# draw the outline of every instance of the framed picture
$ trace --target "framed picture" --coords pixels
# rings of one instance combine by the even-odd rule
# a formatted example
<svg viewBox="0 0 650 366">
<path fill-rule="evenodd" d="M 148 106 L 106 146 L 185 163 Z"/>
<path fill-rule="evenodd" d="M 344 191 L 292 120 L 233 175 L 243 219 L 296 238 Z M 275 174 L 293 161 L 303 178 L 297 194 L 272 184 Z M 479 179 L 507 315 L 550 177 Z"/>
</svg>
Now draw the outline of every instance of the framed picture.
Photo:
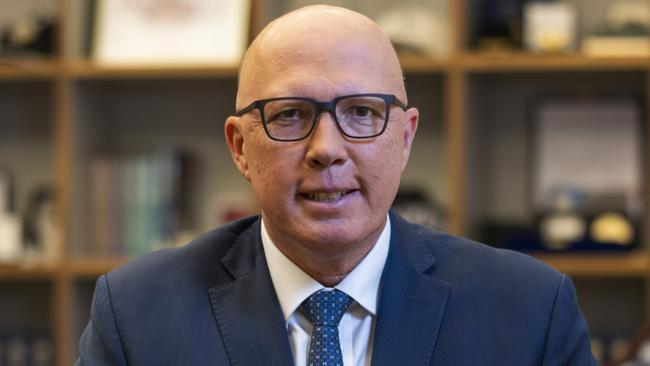
<svg viewBox="0 0 650 366">
<path fill-rule="evenodd" d="M 250 0 L 97 0 L 93 48 L 93 58 L 97 63 L 111 65 L 145 65 L 149 66 L 196 65 L 220 65 L 233 66 L 239 63 L 247 44 L 248 38 L 250 7 Z"/>
<path fill-rule="evenodd" d="M 641 203 L 642 186 L 642 113 L 639 101 L 632 97 L 596 97 L 580 99 L 565 96 L 540 99 L 533 109 L 532 124 L 532 154 L 533 204 L 538 212 L 549 208 L 549 197 L 559 189 L 570 187 L 581 191 L 590 196 L 598 196 L 615 194 L 625 199 L 628 210 L 634 202 Z"/>
<path fill-rule="evenodd" d="M 306 6 L 325 3 L 329 3 L 359 12 L 374 20 L 389 38 L 398 54 L 402 56 L 410 54 L 423 55 L 431 57 L 443 57 L 448 55 L 450 50 L 449 17 L 449 5 L 450 1 L 446 0 L 340 0 L 333 1 L 313 0 L 284 0 L 276 2 L 282 6 L 276 6 L 274 15 L 279 16 L 290 11 Z"/>
</svg>

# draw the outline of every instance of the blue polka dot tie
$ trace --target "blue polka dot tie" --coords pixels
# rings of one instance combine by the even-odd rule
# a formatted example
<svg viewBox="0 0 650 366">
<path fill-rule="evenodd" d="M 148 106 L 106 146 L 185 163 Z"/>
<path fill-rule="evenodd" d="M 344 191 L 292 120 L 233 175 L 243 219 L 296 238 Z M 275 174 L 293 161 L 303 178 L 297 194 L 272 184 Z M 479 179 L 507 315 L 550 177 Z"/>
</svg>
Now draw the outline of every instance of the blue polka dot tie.
<svg viewBox="0 0 650 366">
<path fill-rule="evenodd" d="M 347 294 L 335 289 L 330 291 L 326 290 L 321 290 L 313 294 L 301 304 L 306 311 L 308 317 L 314 326 L 312 333 L 309 352 L 308 366 L 343 366 L 341 349 L 338 330 L 338 326 L 341 319 L 346 310 L 353 301 Z"/>
</svg>

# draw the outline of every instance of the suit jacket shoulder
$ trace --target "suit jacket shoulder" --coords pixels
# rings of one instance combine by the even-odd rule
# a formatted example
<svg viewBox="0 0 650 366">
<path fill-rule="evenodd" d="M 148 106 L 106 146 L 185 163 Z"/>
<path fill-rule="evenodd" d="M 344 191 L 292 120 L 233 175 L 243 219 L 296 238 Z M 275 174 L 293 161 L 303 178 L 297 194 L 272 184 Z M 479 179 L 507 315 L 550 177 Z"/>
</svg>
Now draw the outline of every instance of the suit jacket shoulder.
<svg viewBox="0 0 650 366">
<path fill-rule="evenodd" d="M 417 338 L 426 338 L 431 346 L 426 353 L 421 352 L 419 364 L 490 365 L 593 365 L 587 328 L 578 306 L 574 288 L 569 278 L 530 256 L 511 251 L 498 249 L 468 240 L 437 232 L 407 222 L 393 214 L 392 245 L 383 279 L 375 346 L 386 347 L 397 342 L 402 347 L 407 347 L 407 341 L 386 337 L 378 331 L 388 333 L 402 327 L 400 334 L 417 334 Z M 404 314 L 400 320 L 381 319 L 381 314 Z M 419 342 L 414 336 L 408 343 Z"/>
<path fill-rule="evenodd" d="M 475 290 L 479 287 L 485 292 L 493 291 L 498 292 L 506 291 L 513 296 L 523 290 L 522 296 L 526 298 L 534 298 L 538 296 L 554 295 L 563 275 L 553 268 L 531 256 L 510 250 L 496 248 L 477 242 L 443 233 L 430 230 L 417 225 L 404 222 L 406 226 L 401 229 L 411 231 L 418 240 L 401 241 L 402 245 L 425 246 L 434 260 L 434 265 L 429 271 L 439 279 L 447 282 L 454 287 L 459 286 L 463 288 Z"/>
<path fill-rule="evenodd" d="M 114 289 L 130 299 L 142 298 L 141 291 L 145 288 L 149 291 L 153 290 L 162 291 L 174 291 L 196 287 L 203 290 L 210 287 L 218 286 L 233 280 L 235 275 L 242 271 L 250 270 L 250 265 L 261 253 L 261 249 L 255 244 L 259 237 L 259 225 L 257 217 L 249 217 L 206 232 L 186 245 L 178 248 L 169 248 L 160 250 L 138 258 L 119 267 L 108 274 L 107 279 Z M 241 264 L 243 268 L 233 275 L 221 264 L 224 259 L 234 260 Z"/>
<path fill-rule="evenodd" d="M 208 232 L 182 247 L 162 250 L 143 256 L 116 269 L 98 279 L 91 311 L 91 319 L 80 341 L 80 358 L 77 364 L 94 365 L 123 365 L 127 364 L 146 365 L 228 365 L 232 363 L 223 338 L 223 330 L 217 326 L 214 303 L 221 300 L 213 296 L 212 290 L 230 286 L 253 269 L 262 252 L 259 243 L 259 218 L 250 217 Z M 247 335 L 245 328 L 240 335 L 245 339 Z"/>
</svg>

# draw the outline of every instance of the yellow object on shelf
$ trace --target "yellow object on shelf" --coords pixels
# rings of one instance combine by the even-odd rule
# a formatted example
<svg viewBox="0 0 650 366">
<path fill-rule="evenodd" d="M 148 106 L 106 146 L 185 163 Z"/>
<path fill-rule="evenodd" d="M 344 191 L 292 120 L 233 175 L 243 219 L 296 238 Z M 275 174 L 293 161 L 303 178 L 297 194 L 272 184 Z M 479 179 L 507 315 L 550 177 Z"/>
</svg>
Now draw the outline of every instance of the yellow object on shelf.
<svg viewBox="0 0 650 366">
<path fill-rule="evenodd" d="M 593 36 L 585 38 L 582 44 L 582 50 L 585 55 L 597 57 L 650 57 L 650 37 L 642 37 L 636 36 L 632 37 L 612 36 Z"/>
</svg>

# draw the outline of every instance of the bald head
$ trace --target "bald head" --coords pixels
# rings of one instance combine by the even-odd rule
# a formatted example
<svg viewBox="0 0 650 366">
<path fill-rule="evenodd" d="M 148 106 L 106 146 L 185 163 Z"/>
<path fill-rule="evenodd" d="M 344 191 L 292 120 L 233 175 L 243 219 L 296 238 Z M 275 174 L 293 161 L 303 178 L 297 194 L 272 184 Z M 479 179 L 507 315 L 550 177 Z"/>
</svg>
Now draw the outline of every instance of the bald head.
<svg viewBox="0 0 650 366">
<path fill-rule="evenodd" d="M 343 8 L 325 5 L 315 5 L 302 8 L 287 14 L 277 19 L 264 28 L 248 49 L 242 62 L 237 100 L 238 109 L 257 99 L 291 95 L 298 96 L 306 86 L 291 82 L 309 80 L 313 81 L 312 88 L 336 89 L 334 83 L 343 83 L 342 88 L 360 89 L 354 92 L 381 92 L 394 94 L 406 103 L 406 96 L 401 68 L 396 54 L 389 40 L 376 23 L 362 14 Z M 288 84 L 296 90 L 285 90 Z"/>
</svg>

